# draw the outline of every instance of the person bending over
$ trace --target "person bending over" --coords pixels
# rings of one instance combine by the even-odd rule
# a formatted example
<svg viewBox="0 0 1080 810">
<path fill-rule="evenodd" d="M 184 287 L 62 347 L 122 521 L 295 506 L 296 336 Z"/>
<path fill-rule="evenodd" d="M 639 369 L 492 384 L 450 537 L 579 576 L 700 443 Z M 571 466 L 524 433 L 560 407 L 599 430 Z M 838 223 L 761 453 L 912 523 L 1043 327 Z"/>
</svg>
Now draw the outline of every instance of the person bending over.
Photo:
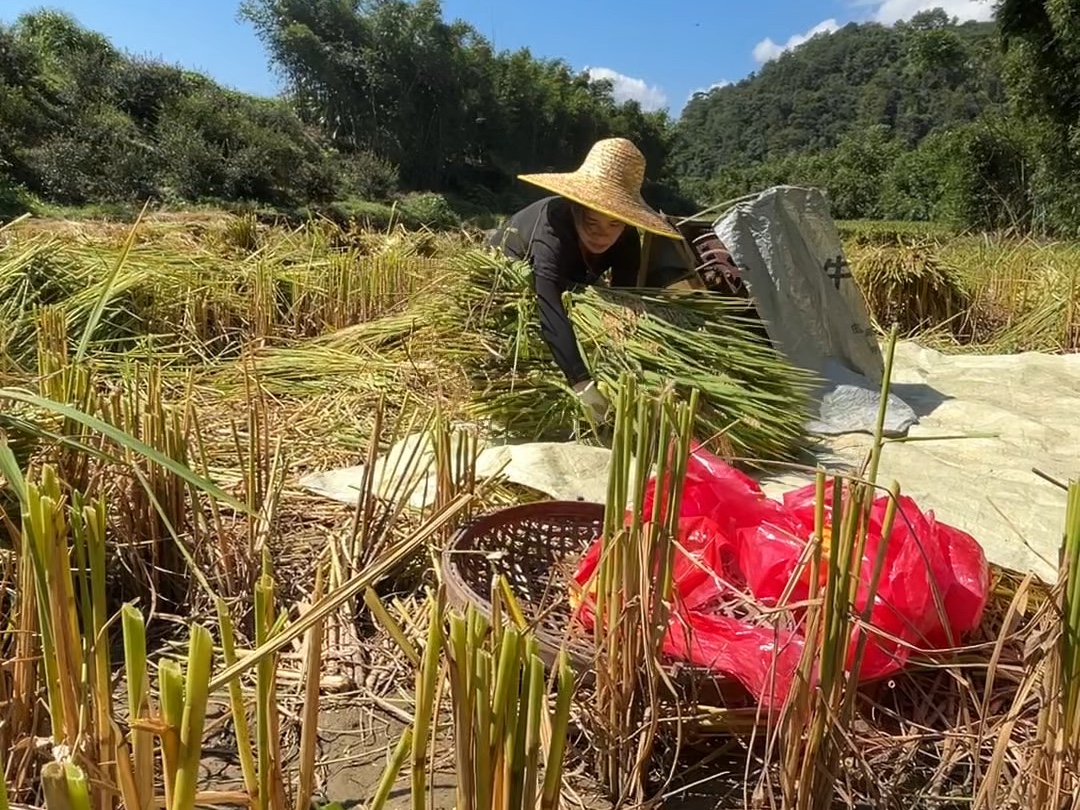
<svg viewBox="0 0 1080 810">
<path fill-rule="evenodd" d="M 634 144 L 624 138 L 608 138 L 594 144 L 581 166 L 575 172 L 520 175 L 519 179 L 554 193 L 516 212 L 488 238 L 488 245 L 501 250 L 505 256 L 526 261 L 531 267 L 542 335 L 555 361 L 595 423 L 605 420 L 609 405 L 591 377 L 580 352 L 573 327 L 562 304 L 562 293 L 575 286 L 599 284 L 608 273 L 611 287 L 635 287 L 641 260 L 641 230 L 674 239 L 682 237 L 662 216 L 645 203 L 640 194 L 647 161 Z"/>
</svg>

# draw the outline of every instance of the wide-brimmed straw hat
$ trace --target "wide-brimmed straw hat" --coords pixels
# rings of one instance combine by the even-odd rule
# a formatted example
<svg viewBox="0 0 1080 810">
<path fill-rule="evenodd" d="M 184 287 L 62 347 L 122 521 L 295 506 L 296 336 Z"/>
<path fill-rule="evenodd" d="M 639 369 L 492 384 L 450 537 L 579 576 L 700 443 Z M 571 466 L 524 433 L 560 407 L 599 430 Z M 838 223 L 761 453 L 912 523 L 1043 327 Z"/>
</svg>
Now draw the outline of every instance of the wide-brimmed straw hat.
<svg viewBox="0 0 1080 810">
<path fill-rule="evenodd" d="M 623 138 L 602 139 L 594 144 L 584 161 L 576 171 L 564 173 L 540 173 L 519 175 L 519 179 L 545 189 L 626 224 L 669 238 L 680 239 L 681 235 L 668 221 L 645 202 L 641 195 L 646 163 L 644 156 L 632 142 Z"/>
</svg>

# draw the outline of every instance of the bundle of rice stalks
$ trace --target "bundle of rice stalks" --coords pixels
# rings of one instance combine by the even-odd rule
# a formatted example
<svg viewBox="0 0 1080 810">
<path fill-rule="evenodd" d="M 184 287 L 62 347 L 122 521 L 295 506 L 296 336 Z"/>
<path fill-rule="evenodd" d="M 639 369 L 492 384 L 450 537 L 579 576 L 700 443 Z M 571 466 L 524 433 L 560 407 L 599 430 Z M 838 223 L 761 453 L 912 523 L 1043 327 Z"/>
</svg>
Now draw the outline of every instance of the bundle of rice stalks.
<svg viewBox="0 0 1080 810">
<path fill-rule="evenodd" d="M 1054 353 L 1075 351 L 1080 345 L 1080 272 L 1077 265 L 1077 254 L 1055 246 L 1033 248 L 1023 244 L 1006 253 L 997 263 L 996 271 L 980 283 L 976 308 L 980 326 L 985 327 L 979 333 L 995 351 L 1012 352 L 1033 351 Z"/>
<path fill-rule="evenodd" d="M 890 244 L 878 244 L 852 248 L 852 265 L 870 311 L 877 323 L 884 325 L 896 323 L 902 333 L 910 334 L 933 328 L 945 327 L 956 337 L 968 325 L 964 317 L 970 306 L 970 296 L 962 284 L 959 272 L 939 256 L 933 243 L 925 240 L 915 241 L 898 238 Z"/>
<path fill-rule="evenodd" d="M 234 362 L 215 368 L 209 378 L 217 390 L 234 395 L 241 392 L 252 374 L 256 374 L 264 391 L 280 396 L 304 396 L 314 394 L 387 393 L 399 400 L 450 387 L 461 388 L 456 370 L 460 358 L 453 345 L 445 342 L 426 320 L 427 312 L 405 311 L 307 339 L 276 346 L 257 347 Z"/>
<path fill-rule="evenodd" d="M 803 442 L 808 392 L 814 381 L 811 374 L 795 367 L 752 330 L 741 303 L 711 292 L 623 291 L 595 287 L 567 294 L 565 302 L 587 364 L 600 385 L 614 391 L 621 374 L 632 373 L 649 393 L 671 384 L 684 396 L 693 388 L 701 393 L 694 433 L 722 454 L 764 460 L 790 457 Z M 453 288 L 454 307 L 445 307 L 441 318 L 453 318 L 470 354 L 461 355 L 474 383 L 472 413 L 524 438 L 543 438 L 557 428 L 579 430 L 584 417 L 541 336 L 529 266 L 522 262 L 509 262 L 479 249 L 461 254 L 454 262 L 461 280 Z"/>
<path fill-rule="evenodd" d="M 239 215 L 229 216 L 220 226 L 214 235 L 214 241 L 223 251 L 234 252 L 245 255 L 255 252 L 260 246 L 260 226 L 256 214 L 250 211 Z"/>
</svg>

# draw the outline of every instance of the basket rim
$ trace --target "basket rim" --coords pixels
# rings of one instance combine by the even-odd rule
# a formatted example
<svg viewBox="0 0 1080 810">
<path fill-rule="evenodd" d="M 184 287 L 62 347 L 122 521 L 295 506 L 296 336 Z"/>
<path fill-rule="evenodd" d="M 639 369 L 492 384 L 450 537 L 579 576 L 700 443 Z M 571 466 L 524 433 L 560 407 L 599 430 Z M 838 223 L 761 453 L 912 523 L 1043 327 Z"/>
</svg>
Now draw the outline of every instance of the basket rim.
<svg viewBox="0 0 1080 810">
<path fill-rule="evenodd" d="M 482 595 L 460 575 L 454 558 L 463 554 L 486 554 L 490 552 L 463 547 L 466 541 L 490 528 L 514 524 L 524 519 L 542 514 L 550 516 L 554 510 L 563 517 L 579 517 L 592 523 L 604 521 L 606 505 L 588 501 L 550 500 L 524 504 L 517 504 L 488 512 L 471 520 L 457 529 L 440 553 L 443 578 L 452 596 L 464 603 L 470 603 L 490 619 L 492 609 L 491 599 Z M 572 640 L 555 637 L 540 624 L 531 622 L 530 632 L 536 639 L 545 658 L 554 661 L 560 650 L 564 650 L 576 666 L 591 667 L 592 659 L 584 655 L 586 646 Z"/>
</svg>

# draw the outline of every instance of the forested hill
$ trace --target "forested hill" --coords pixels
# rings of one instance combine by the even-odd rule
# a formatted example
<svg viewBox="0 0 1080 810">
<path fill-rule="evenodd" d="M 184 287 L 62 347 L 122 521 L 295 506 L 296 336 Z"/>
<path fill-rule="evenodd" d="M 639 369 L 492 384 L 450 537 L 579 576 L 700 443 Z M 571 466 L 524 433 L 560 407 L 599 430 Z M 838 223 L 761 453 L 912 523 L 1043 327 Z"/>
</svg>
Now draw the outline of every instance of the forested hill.
<svg viewBox="0 0 1080 810">
<path fill-rule="evenodd" d="M 905 147 L 914 147 L 931 132 L 977 119 L 982 113 L 1000 106 L 1005 101 L 1001 75 L 1001 48 L 995 23 L 952 24 L 942 11 L 929 11 L 891 27 L 875 24 L 850 24 L 833 33 L 819 35 L 765 65 L 757 73 L 739 82 L 696 95 L 682 112 L 671 168 L 683 178 L 709 179 L 729 167 L 787 157 L 794 153 L 820 153 L 836 147 L 844 136 L 879 124 Z"/>
<path fill-rule="evenodd" d="M 1038 0 L 998 0 L 993 24 L 957 24 L 937 9 L 891 27 L 872 24 L 854 25 L 810 40 L 739 83 L 692 99 L 677 125 L 669 165 L 685 193 L 715 203 L 784 182 L 811 185 L 827 190 L 835 217 L 942 221 L 979 230 L 1006 228 L 1074 237 L 1080 233 L 1080 28 L 1076 25 L 1075 4 Z"/>
</svg>

